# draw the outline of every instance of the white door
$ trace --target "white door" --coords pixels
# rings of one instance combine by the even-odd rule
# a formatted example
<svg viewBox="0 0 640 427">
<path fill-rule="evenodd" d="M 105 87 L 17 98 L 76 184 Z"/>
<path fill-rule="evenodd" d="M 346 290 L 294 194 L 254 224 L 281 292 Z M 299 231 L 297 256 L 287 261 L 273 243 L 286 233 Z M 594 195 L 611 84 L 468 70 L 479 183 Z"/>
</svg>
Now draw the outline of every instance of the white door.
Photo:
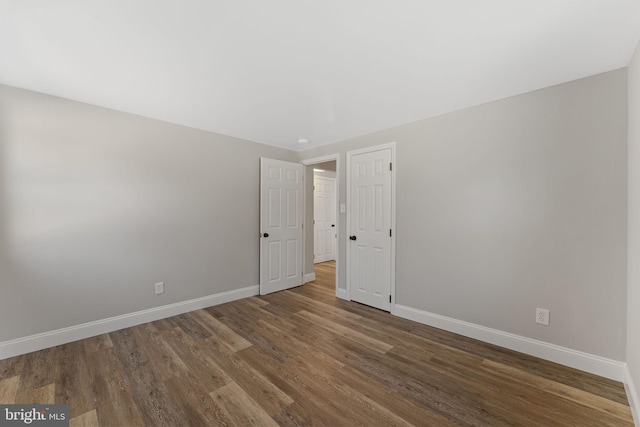
<svg viewBox="0 0 640 427">
<path fill-rule="evenodd" d="M 314 263 L 317 263 L 335 260 L 336 242 L 336 224 L 335 217 L 336 213 L 335 182 L 334 178 L 315 176 L 314 179 Z"/>
<path fill-rule="evenodd" d="M 391 215 L 392 211 L 391 196 L 392 181 L 391 168 L 391 148 L 379 150 L 350 156 L 349 169 L 349 239 L 348 243 L 350 257 L 348 268 L 352 300 L 388 311 L 390 310 L 391 286 Z"/>
<path fill-rule="evenodd" d="M 302 284 L 302 231 L 303 209 L 303 166 L 299 164 L 265 158 L 261 158 L 261 181 L 260 214 L 261 241 L 260 250 L 260 294 L 262 295 L 294 287 Z"/>
</svg>

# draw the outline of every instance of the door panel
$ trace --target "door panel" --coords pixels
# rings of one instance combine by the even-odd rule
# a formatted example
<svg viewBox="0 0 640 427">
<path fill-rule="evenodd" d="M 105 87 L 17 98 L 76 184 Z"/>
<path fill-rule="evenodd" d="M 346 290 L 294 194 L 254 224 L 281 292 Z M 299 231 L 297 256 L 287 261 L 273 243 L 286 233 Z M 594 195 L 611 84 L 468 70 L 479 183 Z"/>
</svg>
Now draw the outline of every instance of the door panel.
<svg viewBox="0 0 640 427">
<path fill-rule="evenodd" d="M 269 247 L 268 251 L 269 263 L 269 267 L 268 282 L 274 282 L 280 280 L 281 276 L 280 275 L 280 241 L 272 241 L 267 243 Z"/>
<path fill-rule="evenodd" d="M 390 310 L 391 280 L 391 173 L 390 169 L 391 157 L 391 148 L 351 156 L 350 167 L 350 238 L 349 243 L 350 257 L 349 274 L 351 289 L 351 299 L 384 310 Z"/>
<path fill-rule="evenodd" d="M 290 288 L 302 284 L 302 225 L 303 211 L 302 200 L 303 183 L 302 179 L 303 167 L 299 164 L 270 159 L 261 158 L 261 202 L 260 223 L 261 227 L 260 262 L 260 293 L 264 294 Z"/>
</svg>

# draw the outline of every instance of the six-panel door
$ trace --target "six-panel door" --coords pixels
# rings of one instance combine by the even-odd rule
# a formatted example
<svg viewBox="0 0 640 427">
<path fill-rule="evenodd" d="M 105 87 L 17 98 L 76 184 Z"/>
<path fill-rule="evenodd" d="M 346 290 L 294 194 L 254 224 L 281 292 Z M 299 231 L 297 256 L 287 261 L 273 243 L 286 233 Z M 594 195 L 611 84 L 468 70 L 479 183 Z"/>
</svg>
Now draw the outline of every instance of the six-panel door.
<svg viewBox="0 0 640 427">
<path fill-rule="evenodd" d="M 314 263 L 330 261 L 336 259 L 336 209 L 335 178 L 322 177 L 316 176 L 314 182 Z"/>
<path fill-rule="evenodd" d="M 303 165 L 273 159 L 261 158 L 261 205 L 260 220 L 261 224 L 260 267 L 260 294 L 265 294 L 294 287 L 302 284 L 302 233 L 303 207 L 302 203 L 303 185 Z"/>
<path fill-rule="evenodd" d="M 390 311 L 391 274 L 391 149 L 380 150 L 351 156 L 350 166 L 350 221 L 348 246 L 350 253 L 348 269 L 352 300 L 385 310 Z"/>
</svg>

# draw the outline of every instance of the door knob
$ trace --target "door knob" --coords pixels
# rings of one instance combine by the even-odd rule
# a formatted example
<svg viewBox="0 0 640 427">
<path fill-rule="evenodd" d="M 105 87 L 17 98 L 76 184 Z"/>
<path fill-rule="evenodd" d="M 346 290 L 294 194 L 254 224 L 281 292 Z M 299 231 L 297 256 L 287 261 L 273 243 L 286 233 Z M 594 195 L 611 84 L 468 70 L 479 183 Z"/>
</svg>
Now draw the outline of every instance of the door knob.
<svg viewBox="0 0 640 427">
<path fill-rule="evenodd" d="M 270 236 L 269 235 L 268 233 L 263 233 L 263 235 L 262 236 L 266 238 Z"/>
<path fill-rule="evenodd" d="M 331 224 L 331 227 L 335 227 L 335 224 Z"/>
<path fill-rule="evenodd" d="M 350 236 L 350 240 L 355 241 L 357 239 L 356 236 Z"/>
</svg>

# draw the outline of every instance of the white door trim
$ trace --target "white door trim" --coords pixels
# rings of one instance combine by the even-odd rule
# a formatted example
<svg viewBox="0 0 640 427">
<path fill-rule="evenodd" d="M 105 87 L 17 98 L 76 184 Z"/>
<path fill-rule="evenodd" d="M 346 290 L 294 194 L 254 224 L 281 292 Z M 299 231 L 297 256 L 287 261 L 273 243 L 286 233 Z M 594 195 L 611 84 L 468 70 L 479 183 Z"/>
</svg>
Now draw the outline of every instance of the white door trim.
<svg viewBox="0 0 640 427">
<path fill-rule="evenodd" d="M 346 211 L 347 236 L 353 233 L 349 228 L 351 223 L 351 208 L 349 205 L 351 198 L 351 174 L 349 169 L 351 162 L 351 157 L 355 155 L 378 151 L 387 149 L 391 149 L 391 161 L 392 165 L 391 176 L 391 226 L 392 230 L 391 243 L 391 276 L 390 291 L 391 295 L 390 314 L 396 314 L 396 290 L 395 286 L 396 266 L 395 258 L 396 250 L 396 173 L 397 169 L 396 160 L 396 141 L 387 143 L 349 151 L 346 154 L 346 199 L 347 207 Z M 346 267 L 347 271 L 346 280 L 346 298 L 351 301 L 351 285 L 348 270 L 351 264 L 350 255 L 350 251 L 346 250 Z"/>
<path fill-rule="evenodd" d="M 304 166 L 307 166 L 330 161 L 336 161 L 336 232 L 338 236 L 336 243 L 336 275 L 335 279 L 336 287 L 336 296 L 343 299 L 351 299 L 347 297 L 348 293 L 343 289 L 340 288 L 340 271 L 341 267 L 340 262 L 340 233 L 342 222 L 339 209 L 340 203 L 340 177 L 341 175 L 340 156 L 339 152 L 334 154 L 328 155 L 302 160 L 301 162 Z M 304 276 L 314 271 L 305 272 L 306 260 L 306 230 L 303 234 L 303 272 Z M 304 218 L 306 218 L 306 201 L 308 196 L 306 192 L 307 185 L 305 183 L 303 191 L 303 196 L 305 201 L 304 206 Z M 306 167 L 305 167 L 302 173 L 306 174 Z"/>
</svg>

